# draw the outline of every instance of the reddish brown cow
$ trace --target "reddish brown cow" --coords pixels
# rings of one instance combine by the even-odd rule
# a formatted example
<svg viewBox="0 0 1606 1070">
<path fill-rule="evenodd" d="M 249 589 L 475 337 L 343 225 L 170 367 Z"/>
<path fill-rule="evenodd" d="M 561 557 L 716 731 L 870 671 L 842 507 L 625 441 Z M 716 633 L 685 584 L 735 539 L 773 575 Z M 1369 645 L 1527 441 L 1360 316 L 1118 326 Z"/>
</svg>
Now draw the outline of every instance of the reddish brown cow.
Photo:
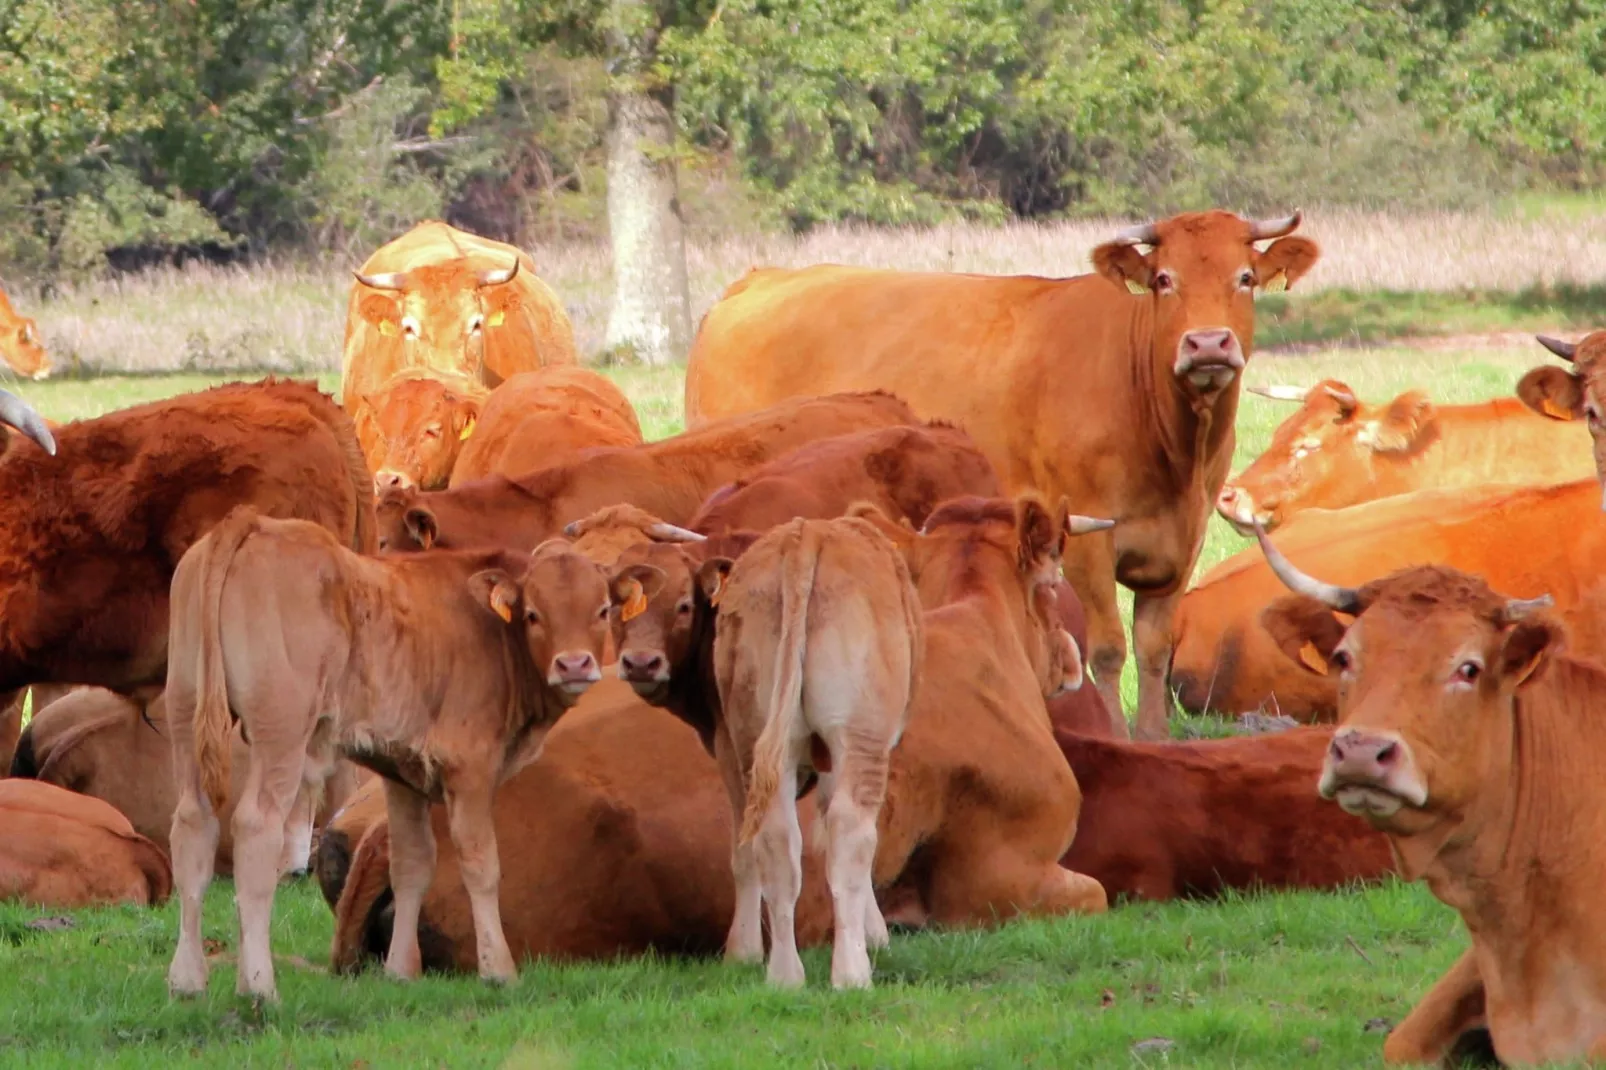
<svg viewBox="0 0 1606 1070">
<path fill-rule="evenodd" d="M 785 398 L 875 388 L 897 390 L 922 418 L 944 418 L 964 427 L 994 464 L 1009 492 L 1034 489 L 1120 523 L 1109 536 L 1078 540 L 1068 551 L 1066 573 L 1088 610 L 1092 669 L 1109 712 L 1120 714 L 1119 683 L 1127 649 L 1116 600 L 1117 581 L 1135 591 L 1132 629 L 1139 667 L 1138 733 L 1145 738 L 1165 737 L 1172 618 L 1203 541 L 1206 524 L 1231 463 L 1241 370 L 1254 350 L 1254 290 L 1296 283 L 1319 258 L 1314 242 L 1290 235 L 1301 215 L 1261 223 L 1213 210 L 1128 229 L 1092 251 L 1094 274 L 1065 279 L 897 272 L 827 265 L 798 270 L 756 269 L 731 286 L 703 320 L 689 358 L 685 393 L 688 427 L 775 404 Z M 1124 717 L 1111 727 L 1126 734 Z"/>
<path fill-rule="evenodd" d="M 451 474 L 450 486 L 455 487 L 494 475 L 512 478 L 575 459 L 583 449 L 609 446 L 624 447 L 642 444 L 641 430 L 633 407 L 611 380 L 587 368 L 556 366 L 513 376 L 493 391 Z"/>
<path fill-rule="evenodd" d="M 0 900 L 19 899 L 35 906 L 69 908 L 123 902 L 150 907 L 167 900 L 173 881 L 167 856 L 146 838 L 135 833 L 126 819 L 107 803 L 32 780 L 0 779 L 0 825 L 6 832 L 0 839 Z"/>
<path fill-rule="evenodd" d="M 466 438 L 474 432 L 478 415 L 487 398 L 487 388 L 476 379 L 411 368 L 390 378 L 372 395 L 358 398 L 354 416 L 360 439 L 365 443 L 377 490 L 410 485 L 436 490 L 446 486 Z"/>
<path fill-rule="evenodd" d="M 962 430 L 945 424 L 931 423 L 921 426 L 891 427 L 822 439 L 782 455 L 741 480 L 715 491 L 686 525 L 694 531 L 710 534 L 728 531 L 765 531 L 798 517 L 824 519 L 843 516 L 855 502 L 869 502 L 891 519 L 905 518 L 918 528 L 938 502 L 967 495 L 993 497 L 1003 493 L 992 465 Z"/>
<path fill-rule="evenodd" d="M 1575 480 L 1589 474 L 1591 466 L 1586 443 L 1561 418 L 1536 416 L 1513 398 L 1466 405 L 1435 406 L 1422 391 L 1405 392 L 1386 405 L 1365 405 L 1344 383 L 1326 379 L 1307 391 L 1288 388 L 1250 388 L 1274 399 L 1301 401 L 1300 409 L 1277 427 L 1267 451 L 1221 489 L 1216 512 L 1243 534 L 1257 521 L 1269 531 L 1307 507 L 1331 509 L 1422 489 L 1468 486 L 1490 483 L 1544 484 Z"/>
<path fill-rule="evenodd" d="M 1056 738 L 1082 790 L 1082 805 L 1076 838 L 1061 863 L 1098 880 L 1110 895 L 1150 900 L 1217 895 L 1227 889 L 1338 888 L 1355 881 L 1379 879 L 1395 868 L 1385 837 L 1326 804 L 1312 791 L 1332 736 L 1331 728 L 1303 727 L 1272 734 L 1205 741 L 1142 743 L 1095 739 L 1056 728 Z"/>
<path fill-rule="evenodd" d="M 1583 419 L 1592 440 L 1597 478 L 1606 486 L 1606 409 L 1606 329 L 1590 334 L 1576 344 L 1541 336 L 1537 338 L 1549 351 L 1574 365 L 1571 371 L 1553 366 L 1543 366 L 1530 371 L 1518 382 L 1517 393 L 1525 405 L 1547 416 L 1570 421 Z M 1602 507 L 1606 510 L 1606 495 L 1602 495 Z"/>
<path fill-rule="evenodd" d="M 500 552 L 359 557 L 313 524 L 265 519 L 242 507 L 185 555 L 173 579 L 174 614 L 167 697 L 178 799 L 171 836 L 181 897 L 180 939 L 168 977 L 175 994 L 205 992 L 207 968 L 200 937 L 200 902 L 210 878 L 229 766 L 227 735 L 231 717 L 238 717 L 250 742 L 249 773 L 234 815 L 236 896 L 241 928 L 238 991 L 276 999 L 268 930 L 286 819 L 300 787 L 325 779 L 338 751 L 385 776 L 398 916 L 386 969 L 407 978 L 420 970 L 417 912 L 433 875 L 434 843 L 427 816 L 430 801 L 445 801 L 473 907 L 482 977 L 505 981 L 515 973 L 497 912 L 498 853 L 490 816 L 495 788 L 599 674 L 609 606 L 602 570 L 557 539 L 522 560 Z"/>
<path fill-rule="evenodd" d="M 1078 681 L 1049 698 L 1047 704 L 1051 722 L 1057 732 L 1061 730 L 1095 738 L 1113 738 L 1112 721 L 1096 688 Z M 1087 641 L 1086 618 L 1079 599 L 1069 584 L 1060 579 L 1053 587 L 1053 597 L 1043 610 L 1051 626 L 1062 630 L 1076 655 L 1076 666 L 1083 666 Z"/>
<path fill-rule="evenodd" d="M 387 490 L 379 504 L 380 545 L 393 550 L 498 547 L 523 550 L 559 532 L 565 525 L 614 504 L 633 504 L 670 523 L 683 526 L 714 488 L 740 477 L 772 459 L 807 442 L 861 430 L 916 422 L 906 403 L 886 393 L 872 392 L 786 402 L 764 412 L 722 422 L 660 441 L 625 449 L 598 449 L 570 463 L 541 470 L 513 481 L 499 475 L 441 492 Z"/>
<path fill-rule="evenodd" d="M 266 515 L 303 518 L 327 527 L 343 544 L 364 552 L 374 548 L 372 485 L 347 416 L 313 384 L 269 379 L 257 384 L 231 384 L 64 425 L 56 433 L 57 453 L 9 448 L 0 462 L 0 604 L 0 693 L 36 682 L 88 683 L 126 692 L 161 685 L 167 666 L 169 586 L 174 568 L 187 549 L 238 504 L 249 503 Z"/>
</svg>

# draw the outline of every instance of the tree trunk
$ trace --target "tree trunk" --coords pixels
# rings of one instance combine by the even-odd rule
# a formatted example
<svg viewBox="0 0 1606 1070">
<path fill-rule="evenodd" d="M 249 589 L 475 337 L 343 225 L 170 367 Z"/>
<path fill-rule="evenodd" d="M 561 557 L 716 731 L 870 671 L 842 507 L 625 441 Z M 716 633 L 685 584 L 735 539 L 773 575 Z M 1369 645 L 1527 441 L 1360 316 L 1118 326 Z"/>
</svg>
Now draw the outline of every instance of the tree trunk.
<svg viewBox="0 0 1606 1070">
<path fill-rule="evenodd" d="M 691 342 L 691 319 L 683 227 L 679 204 L 672 112 L 664 99 L 643 89 L 629 74 L 616 78 L 609 100 L 607 199 L 614 267 L 614 294 L 605 340 L 609 351 L 630 350 L 646 364 L 661 365 L 685 358 Z"/>
</svg>

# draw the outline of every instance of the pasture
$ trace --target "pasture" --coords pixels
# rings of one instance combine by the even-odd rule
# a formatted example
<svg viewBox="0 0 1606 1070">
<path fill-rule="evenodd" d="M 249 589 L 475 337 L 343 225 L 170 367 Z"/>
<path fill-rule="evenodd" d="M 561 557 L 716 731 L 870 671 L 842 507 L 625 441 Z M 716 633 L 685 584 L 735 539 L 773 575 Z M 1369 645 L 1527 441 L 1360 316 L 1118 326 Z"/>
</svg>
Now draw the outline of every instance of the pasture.
<svg viewBox="0 0 1606 1070">
<path fill-rule="evenodd" d="M 429 978 L 405 987 L 376 975 L 334 979 L 325 973 L 332 919 L 311 881 L 300 881 L 280 893 L 273 931 L 284 1003 L 264 1010 L 233 997 L 233 966 L 215 972 L 209 998 L 192 1005 L 170 1003 L 163 982 L 176 931 L 176 901 L 155 912 L 121 909 L 76 912 L 64 927 L 32 909 L 0 904 L 0 1063 L 37 1068 L 80 1065 L 489 1066 L 528 1067 L 852 1066 L 1345 1067 L 1377 1064 L 1384 1030 L 1399 1020 L 1466 944 L 1456 917 L 1420 887 L 1394 884 L 1343 895 L 1257 895 L 1218 903 L 1123 907 L 1102 918 L 1023 923 L 992 933 L 900 936 L 876 958 L 876 989 L 837 995 L 827 989 L 828 951 L 805 952 L 811 983 L 802 995 L 767 990 L 759 967 L 726 967 L 716 961 L 632 961 L 608 965 L 528 966 L 508 991 L 488 989 L 472 978 Z M 1341 378 L 1371 401 L 1421 386 L 1443 403 L 1509 394 L 1518 374 L 1546 358 L 1537 344 L 1508 337 L 1257 354 L 1245 374 L 1249 384 Z M 218 382 L 218 375 L 147 376 L 7 384 L 54 420 L 72 419 Z M 610 369 L 636 404 L 649 438 L 679 430 L 681 369 Z M 1237 469 L 1261 450 L 1288 407 L 1247 394 L 1239 416 Z M 230 963 L 236 926 L 227 882 L 210 891 L 205 932 L 219 962 Z M 1201 568 L 1249 545 L 1219 520 L 1212 519 Z M 1566 330 L 1571 320 L 1552 308 L 1535 327 Z M 332 391 L 339 376 L 323 372 L 319 382 Z M 1134 698 L 1129 660 L 1127 702 Z"/>
</svg>

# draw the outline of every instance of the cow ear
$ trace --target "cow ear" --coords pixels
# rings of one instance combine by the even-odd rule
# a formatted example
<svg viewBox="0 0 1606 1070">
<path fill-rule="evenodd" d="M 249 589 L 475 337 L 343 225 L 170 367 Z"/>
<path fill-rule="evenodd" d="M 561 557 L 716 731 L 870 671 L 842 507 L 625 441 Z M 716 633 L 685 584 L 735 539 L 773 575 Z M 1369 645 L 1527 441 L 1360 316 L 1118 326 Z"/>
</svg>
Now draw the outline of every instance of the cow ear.
<svg viewBox="0 0 1606 1070">
<path fill-rule="evenodd" d="M 1434 428 L 1436 413 L 1429 397 L 1418 391 L 1409 391 L 1393 400 L 1377 422 L 1369 438 L 1372 449 L 1383 452 L 1405 453 L 1422 443 Z"/>
<path fill-rule="evenodd" d="M 906 517 L 900 517 L 898 523 L 894 523 L 875 504 L 865 501 L 858 501 L 849 506 L 845 516 L 862 520 L 887 539 L 901 552 L 905 552 L 912 546 L 917 535 Z"/>
<path fill-rule="evenodd" d="M 1016 525 L 1019 542 L 1017 552 L 1019 566 L 1023 572 L 1036 573 L 1059 557 L 1063 528 L 1042 501 L 1034 495 L 1022 495 L 1016 502 Z"/>
<path fill-rule="evenodd" d="M 698 586 L 711 605 L 717 606 L 725 590 L 728 579 L 734 563 L 729 557 L 713 557 L 704 561 L 697 571 L 696 581 Z"/>
<path fill-rule="evenodd" d="M 388 336 L 399 333 L 398 322 L 401 313 L 399 302 L 393 297 L 382 293 L 368 292 L 359 301 L 358 310 L 361 318 L 379 329 Z M 390 330 L 385 332 L 387 324 Z"/>
<path fill-rule="evenodd" d="M 453 414 L 453 431 L 459 440 L 466 440 L 473 434 L 480 413 L 481 405 L 478 400 L 464 398 L 460 400 Z"/>
<path fill-rule="evenodd" d="M 1082 658 L 1074 638 L 1069 632 L 1063 629 L 1057 629 L 1053 638 L 1059 648 L 1064 674 L 1063 690 L 1070 691 L 1079 690 L 1084 683 L 1084 670 Z"/>
<path fill-rule="evenodd" d="M 1092 251 L 1092 261 L 1095 271 L 1116 285 L 1130 290 L 1135 293 L 1144 293 L 1152 283 L 1154 269 L 1151 256 L 1143 254 L 1133 245 L 1118 241 L 1100 244 Z"/>
<path fill-rule="evenodd" d="M 1301 595 L 1287 595 L 1278 599 L 1265 608 L 1260 615 L 1260 623 L 1288 658 L 1316 675 L 1329 675 L 1329 659 L 1343 637 L 1345 628 L 1329 608 L 1314 599 Z"/>
<path fill-rule="evenodd" d="M 1583 385 L 1580 377 L 1562 368 L 1550 364 L 1532 369 L 1518 381 L 1516 395 L 1531 409 L 1537 413 L 1558 420 L 1575 420 L 1583 416 L 1584 398 Z"/>
<path fill-rule="evenodd" d="M 616 571 L 609 580 L 610 602 L 623 608 L 633 608 L 631 618 L 646 608 L 646 603 L 656 596 L 667 583 L 667 574 L 660 568 L 647 564 L 633 564 Z"/>
<path fill-rule="evenodd" d="M 439 537 L 437 522 L 433 514 L 427 507 L 415 505 L 407 509 L 404 515 L 404 526 L 411 537 L 424 550 L 431 549 Z"/>
<path fill-rule="evenodd" d="M 522 591 L 507 573 L 499 569 L 490 569 L 475 573 L 468 578 L 469 588 L 477 603 L 488 608 L 505 622 L 512 622 L 522 597 Z"/>
<path fill-rule="evenodd" d="M 1255 261 L 1256 274 L 1262 288 L 1273 292 L 1289 288 L 1311 269 L 1320 257 L 1319 245 L 1309 238 L 1298 236 L 1283 237 L 1272 243 L 1265 251 L 1257 253 Z"/>
<path fill-rule="evenodd" d="M 1507 630 L 1500 656 L 1502 675 L 1511 679 L 1515 687 L 1523 686 L 1533 679 L 1546 660 L 1547 654 L 1560 646 L 1560 633 L 1553 622 L 1539 618 L 1518 622 Z"/>
</svg>

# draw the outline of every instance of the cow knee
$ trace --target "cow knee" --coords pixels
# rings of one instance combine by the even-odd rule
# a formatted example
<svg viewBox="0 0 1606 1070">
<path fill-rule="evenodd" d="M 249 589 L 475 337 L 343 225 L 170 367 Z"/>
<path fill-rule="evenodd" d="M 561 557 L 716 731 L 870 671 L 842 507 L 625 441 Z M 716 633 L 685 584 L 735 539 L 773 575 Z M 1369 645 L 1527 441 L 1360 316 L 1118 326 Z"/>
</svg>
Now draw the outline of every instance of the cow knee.
<svg viewBox="0 0 1606 1070">
<path fill-rule="evenodd" d="M 1117 644 L 1094 646 L 1087 662 L 1097 680 L 1110 680 L 1119 679 L 1126 661 L 1126 651 L 1124 642 Z"/>
</svg>

